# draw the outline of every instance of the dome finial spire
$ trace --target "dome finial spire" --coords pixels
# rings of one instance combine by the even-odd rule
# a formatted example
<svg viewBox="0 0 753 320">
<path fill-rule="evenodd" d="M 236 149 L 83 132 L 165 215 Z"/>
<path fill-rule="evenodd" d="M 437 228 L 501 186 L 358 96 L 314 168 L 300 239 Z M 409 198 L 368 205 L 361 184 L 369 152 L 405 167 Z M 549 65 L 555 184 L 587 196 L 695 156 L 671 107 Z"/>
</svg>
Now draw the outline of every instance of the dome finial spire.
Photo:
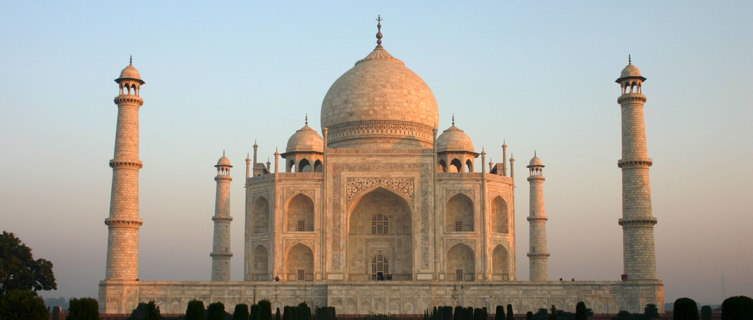
<svg viewBox="0 0 753 320">
<path fill-rule="evenodd" d="M 305 117 L 305 126 L 308 126 L 308 116 L 306 112 Z"/>
<path fill-rule="evenodd" d="M 377 42 L 378 46 L 381 46 L 382 40 L 381 40 L 383 36 L 381 32 L 381 22 L 382 20 L 380 15 L 379 14 L 377 19 L 376 19 L 378 22 L 378 26 L 377 24 L 378 29 L 378 33 L 376 34 Z"/>
<path fill-rule="evenodd" d="M 133 55 L 130 55 L 129 61 L 129 65 L 132 65 L 132 59 L 133 61 L 132 56 Z"/>
<path fill-rule="evenodd" d="M 454 128 L 455 124 L 455 116 L 453 112 L 452 117 L 452 125 Z"/>
<path fill-rule="evenodd" d="M 632 64 L 631 60 L 631 56 L 629 53 L 629 64 Z"/>
</svg>

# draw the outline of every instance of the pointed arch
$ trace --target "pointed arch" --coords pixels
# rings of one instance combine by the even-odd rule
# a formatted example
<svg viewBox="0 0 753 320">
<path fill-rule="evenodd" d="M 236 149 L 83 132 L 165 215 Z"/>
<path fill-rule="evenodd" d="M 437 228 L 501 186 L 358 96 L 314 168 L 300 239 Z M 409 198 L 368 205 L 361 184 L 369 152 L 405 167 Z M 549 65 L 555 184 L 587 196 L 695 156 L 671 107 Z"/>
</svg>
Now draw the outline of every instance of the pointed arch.
<svg viewBox="0 0 753 320">
<path fill-rule="evenodd" d="M 466 168 L 467 172 L 474 172 L 473 163 L 474 162 L 470 159 L 466 160 Z"/>
<path fill-rule="evenodd" d="M 448 249 L 446 257 L 446 270 L 448 279 L 458 281 L 469 281 L 474 279 L 475 271 L 475 259 L 474 252 L 467 244 L 459 243 Z"/>
<path fill-rule="evenodd" d="M 316 160 L 314 164 L 314 172 L 322 172 L 323 170 L 322 165 L 322 161 L 320 160 Z"/>
<path fill-rule="evenodd" d="M 252 271 L 251 269 L 252 276 L 252 280 L 270 280 L 269 271 L 268 273 L 269 263 L 269 257 L 268 250 L 262 245 L 257 245 L 253 250 Z"/>
<path fill-rule="evenodd" d="M 286 170 L 286 172 L 294 172 L 295 168 L 295 161 L 291 159 L 292 160 L 287 161 Z"/>
<path fill-rule="evenodd" d="M 314 203 L 312 199 L 303 194 L 299 193 L 290 199 L 286 207 L 286 231 L 291 232 L 297 232 L 314 231 Z"/>
<path fill-rule="evenodd" d="M 474 207 L 473 202 L 469 197 L 462 193 L 458 193 L 449 199 L 446 204 L 445 211 L 445 232 L 465 232 L 474 231 Z"/>
<path fill-rule="evenodd" d="M 499 280 L 506 281 L 513 280 L 510 276 L 511 274 L 509 256 L 507 249 L 501 244 L 495 247 L 492 253 L 492 274 L 494 280 Z"/>
<path fill-rule="evenodd" d="M 350 212 L 347 225 L 348 231 L 346 262 L 349 280 L 371 280 L 371 263 L 374 256 L 378 253 L 389 261 L 389 270 L 394 280 L 412 280 L 413 264 L 413 256 L 411 208 L 407 200 L 396 193 L 383 187 L 377 187 L 355 201 Z M 381 228 L 375 229 L 383 233 L 372 234 L 374 223 L 380 223 Z"/>
<path fill-rule="evenodd" d="M 509 211 L 508 206 L 504 199 L 499 195 L 492 200 L 491 207 L 492 233 L 510 233 L 509 228 Z"/>
<path fill-rule="evenodd" d="M 314 270 L 313 265 L 313 251 L 307 246 L 301 243 L 298 243 L 289 249 L 285 257 L 285 270 L 286 280 L 291 281 L 313 281 L 313 274 Z"/>
<path fill-rule="evenodd" d="M 304 158 L 305 159 L 300 160 L 297 172 L 311 172 L 312 170 L 311 164 L 310 164 L 309 160 Z"/>
<path fill-rule="evenodd" d="M 438 166 L 437 168 L 438 172 L 447 172 L 447 165 L 444 159 L 440 159 L 438 162 Z"/>
<path fill-rule="evenodd" d="M 452 161 L 451 159 L 450 165 L 448 169 L 448 172 L 462 172 L 462 168 L 463 166 L 460 160 L 456 158 L 455 157 Z"/>
<path fill-rule="evenodd" d="M 269 204 L 266 198 L 260 195 L 254 202 L 252 213 L 252 233 L 267 233 L 269 230 Z"/>
</svg>

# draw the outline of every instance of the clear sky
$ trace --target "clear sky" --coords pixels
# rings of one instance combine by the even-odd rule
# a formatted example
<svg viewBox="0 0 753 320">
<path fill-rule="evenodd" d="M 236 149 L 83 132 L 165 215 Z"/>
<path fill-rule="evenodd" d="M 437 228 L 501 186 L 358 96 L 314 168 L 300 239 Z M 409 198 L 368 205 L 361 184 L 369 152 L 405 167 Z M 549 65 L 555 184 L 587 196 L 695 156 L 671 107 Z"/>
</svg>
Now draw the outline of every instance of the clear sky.
<svg viewBox="0 0 753 320">
<path fill-rule="evenodd" d="M 753 295 L 753 168 L 753 74 L 753 1 L 655 1 L 447 2 L 425 1 L 250 2 L 96 1 L 2 1 L 0 11 L 0 228 L 16 233 L 39 256 L 53 261 L 59 289 L 45 296 L 96 296 L 98 281 L 104 278 L 107 232 L 103 221 L 108 215 L 116 110 L 112 100 L 117 94 L 116 78 L 132 54 L 143 79 L 141 118 L 141 197 L 140 278 L 146 280 L 209 280 L 216 162 L 224 149 L 233 163 L 232 204 L 232 279 L 242 280 L 244 158 L 256 139 L 264 161 L 302 125 L 305 113 L 318 131 L 320 104 L 330 84 L 374 48 L 377 13 L 383 16 L 384 47 L 424 79 L 432 89 L 440 106 L 440 130 L 447 128 L 454 112 L 457 125 L 472 137 L 478 152 L 483 145 L 493 161 L 502 161 L 500 146 L 505 139 L 516 159 L 517 277 L 528 280 L 528 189 L 525 166 L 535 150 L 545 163 L 550 277 L 583 280 L 617 280 L 622 272 L 622 232 L 616 221 L 621 216 L 620 155 L 620 117 L 616 79 L 630 54 L 647 79 L 643 89 L 648 98 L 645 110 L 649 154 L 655 161 L 651 170 L 658 276 L 664 281 L 666 302 L 688 295 L 701 303 L 719 303 L 723 295 Z"/>
</svg>

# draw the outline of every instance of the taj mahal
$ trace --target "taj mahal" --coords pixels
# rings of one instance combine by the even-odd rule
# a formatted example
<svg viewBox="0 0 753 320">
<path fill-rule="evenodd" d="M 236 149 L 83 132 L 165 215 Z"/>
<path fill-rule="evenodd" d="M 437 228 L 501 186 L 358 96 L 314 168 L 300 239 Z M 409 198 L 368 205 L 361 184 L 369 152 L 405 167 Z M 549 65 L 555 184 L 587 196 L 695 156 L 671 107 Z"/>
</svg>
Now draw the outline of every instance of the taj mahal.
<svg viewBox="0 0 753 320">
<path fill-rule="evenodd" d="M 476 149 L 471 138 L 452 121 L 450 128 L 439 129 L 439 108 L 433 92 L 422 79 L 383 47 L 380 21 L 376 47 L 333 83 L 322 99 L 320 132 L 310 127 L 308 121 L 288 139 L 284 153 L 274 152 L 273 161 L 259 162 L 256 142 L 246 161 L 242 183 L 231 186 L 233 165 L 224 154 L 216 164 L 216 197 L 210 281 L 141 281 L 138 273 L 140 216 L 139 211 L 139 108 L 145 103 L 139 94 L 144 81 L 131 61 L 116 80 L 120 92 L 114 101 L 118 108 L 114 155 L 109 164 L 113 171 L 109 218 L 104 219 L 108 230 L 106 277 L 99 284 L 99 311 L 110 314 L 130 313 L 140 302 L 155 301 L 164 313 L 183 313 L 189 300 L 222 301 L 228 309 L 236 304 L 270 300 L 273 308 L 305 302 L 312 306 L 333 306 L 339 314 L 420 314 L 435 306 L 466 306 L 494 308 L 498 304 L 511 304 L 517 314 L 552 306 L 572 311 L 580 300 L 596 313 L 641 312 L 646 304 L 656 304 L 660 312 L 664 309 L 663 283 L 657 279 L 649 173 L 652 162 L 647 153 L 643 108 L 646 98 L 641 89 L 646 79 L 630 61 L 616 80 L 620 89 L 617 101 L 621 111 L 622 157 L 617 163 L 622 173 L 622 216 L 614 215 L 623 231 L 623 273 L 621 281 L 553 281 L 549 279 L 544 184 L 544 161 L 534 155 L 523 169 L 517 169 L 504 143 L 502 163 L 487 162 L 485 151 Z M 530 279 L 516 278 L 516 241 L 515 200 L 516 173 L 525 175 L 530 191 L 528 262 Z M 230 260 L 234 255 L 230 245 L 230 189 L 245 187 L 244 240 L 241 257 L 244 267 L 242 281 L 230 281 Z"/>
</svg>

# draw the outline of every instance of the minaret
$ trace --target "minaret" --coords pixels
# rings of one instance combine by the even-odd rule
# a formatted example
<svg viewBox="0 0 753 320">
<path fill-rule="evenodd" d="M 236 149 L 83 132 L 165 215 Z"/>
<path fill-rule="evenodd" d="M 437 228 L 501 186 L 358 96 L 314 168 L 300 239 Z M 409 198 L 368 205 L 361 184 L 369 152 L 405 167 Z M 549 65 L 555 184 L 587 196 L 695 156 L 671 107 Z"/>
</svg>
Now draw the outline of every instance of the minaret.
<svg viewBox="0 0 753 320">
<path fill-rule="evenodd" d="M 232 218 L 230 215 L 230 183 L 232 179 L 230 175 L 231 164 L 223 150 L 223 155 L 215 166 L 217 169 L 217 176 L 214 178 L 216 182 L 216 198 L 215 213 L 212 219 L 214 223 L 213 251 L 209 254 L 212 258 L 212 268 L 211 281 L 230 281 L 230 260 L 232 256 L 230 249 L 230 225 Z"/>
<path fill-rule="evenodd" d="M 642 93 L 642 82 L 646 80 L 641 74 L 638 68 L 633 66 L 629 57 L 629 64 L 622 70 L 621 75 L 616 81 L 621 87 L 621 95 L 617 101 L 621 107 L 622 137 L 622 159 L 617 162 L 622 171 L 622 218 L 619 222 L 623 229 L 623 251 L 624 277 L 628 280 L 657 280 L 656 269 L 653 227 L 658 221 L 653 217 L 649 177 L 649 168 L 652 164 L 652 160 L 647 156 L 644 114 L 643 109 L 646 98 Z"/>
<path fill-rule="evenodd" d="M 139 109 L 143 104 L 143 100 L 139 96 L 140 86 L 144 84 L 137 69 L 132 66 L 132 58 L 129 64 L 115 81 L 119 86 L 119 95 L 113 100 L 118 107 L 118 111 L 114 153 L 114 158 L 108 163 L 113 170 L 111 193 L 110 213 L 105 223 L 108 227 L 108 239 L 106 269 L 106 280 L 123 280 L 138 281 L 138 257 L 139 229 L 142 224 L 139 214 L 139 172 L 142 167 L 142 163 L 139 159 Z"/>
<path fill-rule="evenodd" d="M 528 179 L 530 186 L 530 193 L 529 216 L 527 219 L 530 225 L 529 252 L 527 255 L 529 258 L 529 267 L 530 281 L 549 281 L 548 268 L 548 258 L 550 255 L 547 250 L 546 229 L 546 222 L 548 219 L 545 213 L 545 208 L 543 184 L 545 180 L 543 173 L 543 161 L 534 154 L 527 167 L 530 173 Z"/>
</svg>

